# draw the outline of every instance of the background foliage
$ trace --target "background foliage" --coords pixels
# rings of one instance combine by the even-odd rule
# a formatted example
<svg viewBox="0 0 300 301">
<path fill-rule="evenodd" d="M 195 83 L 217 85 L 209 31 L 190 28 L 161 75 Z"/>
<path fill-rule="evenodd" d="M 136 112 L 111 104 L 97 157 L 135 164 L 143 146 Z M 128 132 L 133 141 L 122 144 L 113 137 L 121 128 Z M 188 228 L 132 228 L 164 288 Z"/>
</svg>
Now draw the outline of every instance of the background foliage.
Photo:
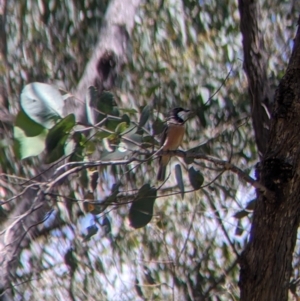
<svg viewBox="0 0 300 301">
<path fill-rule="evenodd" d="M 128 215 L 132 194 L 147 183 L 158 188 L 159 184 L 155 180 L 156 160 L 139 165 L 100 167 L 96 195 L 97 201 L 104 200 L 114 192 L 112 185 L 121 182 L 118 188 L 118 197 L 127 204 L 109 206 L 100 214 L 86 207 L 85 200 L 94 198 L 88 192 L 90 175 L 82 173 L 70 178 L 68 190 L 57 191 L 45 222 L 47 230 L 22 251 L 15 288 L 16 299 L 33 300 L 73 299 L 106 300 L 135 300 L 139 298 L 146 300 L 194 300 L 197 296 L 205 300 L 235 300 L 238 295 L 238 281 L 237 254 L 242 251 L 247 238 L 255 195 L 253 189 L 234 175 L 202 160 L 195 160 L 192 165 L 204 174 L 204 186 L 195 192 L 189 183 L 187 170 L 190 166 L 181 159 L 172 158 L 172 174 L 165 185 L 159 189 L 154 208 L 154 219 L 144 228 L 135 230 L 129 226 Z M 243 62 L 238 10 L 236 1 L 195 1 L 143 1 L 137 14 L 129 63 L 119 76 L 117 87 L 112 91 L 120 116 L 126 114 L 133 123 L 138 122 L 145 104 L 150 107 L 150 118 L 144 126 L 150 136 L 160 132 L 159 124 L 174 106 L 190 107 L 197 115 L 188 122 L 183 149 L 196 148 L 205 154 L 230 161 L 248 173 L 253 173 L 257 158 L 251 123 L 247 82 L 242 69 Z M 7 45 L 8 53 L 2 53 L 1 77 L 8 97 L 1 105 L 15 116 L 19 110 L 19 96 L 23 87 L 32 81 L 63 84 L 67 91 L 74 89 L 92 52 L 108 1 L 28 1 L 8 1 L 6 28 L 6 37 L 1 38 Z M 295 2 L 279 1 L 261 1 L 263 19 L 261 25 L 265 33 L 266 46 L 269 54 L 269 75 L 275 87 L 290 54 L 296 10 Z M 18 194 L 23 188 L 17 184 L 36 175 L 42 157 L 16 160 L 13 150 L 12 124 L 3 123 L 1 129 L 1 144 L 0 155 L 2 174 L 15 176 L 1 179 L 1 193 L 4 200 Z M 87 159 L 95 159 L 94 149 L 104 152 L 106 146 L 102 136 L 94 135 L 85 154 Z M 186 193 L 183 199 L 176 183 L 174 167 L 179 161 L 182 167 Z M 9 202 L 1 208 L 1 220 L 5 221 L 16 202 Z M 295 279 L 298 275 L 297 255 L 295 261 Z"/>
</svg>

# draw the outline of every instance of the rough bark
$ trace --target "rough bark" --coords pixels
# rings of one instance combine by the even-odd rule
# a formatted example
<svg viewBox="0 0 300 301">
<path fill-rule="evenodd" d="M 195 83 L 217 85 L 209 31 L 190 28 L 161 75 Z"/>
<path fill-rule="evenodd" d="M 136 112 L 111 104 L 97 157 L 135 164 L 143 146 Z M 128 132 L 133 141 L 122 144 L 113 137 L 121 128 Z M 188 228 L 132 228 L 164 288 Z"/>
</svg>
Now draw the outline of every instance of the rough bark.
<svg viewBox="0 0 300 301">
<path fill-rule="evenodd" d="M 122 66 L 126 61 L 128 53 L 130 35 L 133 29 L 135 12 L 141 0 L 112 0 L 108 7 L 99 35 L 99 41 L 89 62 L 75 93 L 76 97 L 65 107 L 65 113 L 72 112 L 76 114 L 78 121 L 85 121 L 85 112 L 84 97 L 88 87 L 95 84 L 99 91 L 113 87 L 117 75 L 120 71 Z M 19 260 L 22 247 L 27 246 L 37 233 L 42 230 L 43 219 L 51 204 L 44 198 L 41 186 L 34 189 L 29 189 L 19 200 L 15 210 L 10 215 L 7 223 L 4 223 L 0 233 L 0 300 L 8 300 L 12 299 L 12 292 L 10 285 L 14 285 L 14 277 Z M 51 173 L 46 176 L 50 177 Z"/>
<path fill-rule="evenodd" d="M 240 29 L 241 29 L 244 54 L 244 69 L 248 79 L 249 95 L 252 104 L 251 109 L 251 113 L 257 148 L 261 157 L 265 153 L 266 149 L 269 132 L 269 118 L 268 113 L 272 96 L 267 77 L 267 54 L 264 43 L 263 36 L 260 30 L 258 22 L 261 18 L 260 10 L 257 1 L 253 0 L 239 0 L 240 22 Z"/>
<path fill-rule="evenodd" d="M 241 292 L 241 301 L 267 300 L 280 301 L 288 300 L 288 291 L 292 268 L 293 253 L 299 224 L 300 204 L 299 200 L 300 192 L 300 146 L 299 142 L 300 122 L 300 31 L 298 27 L 292 54 L 285 74 L 276 90 L 274 108 L 272 115 L 269 140 L 266 152 L 258 168 L 258 181 L 273 193 L 267 197 L 258 191 L 258 199 L 254 213 L 249 242 L 240 259 L 240 279 L 239 284 Z"/>
</svg>

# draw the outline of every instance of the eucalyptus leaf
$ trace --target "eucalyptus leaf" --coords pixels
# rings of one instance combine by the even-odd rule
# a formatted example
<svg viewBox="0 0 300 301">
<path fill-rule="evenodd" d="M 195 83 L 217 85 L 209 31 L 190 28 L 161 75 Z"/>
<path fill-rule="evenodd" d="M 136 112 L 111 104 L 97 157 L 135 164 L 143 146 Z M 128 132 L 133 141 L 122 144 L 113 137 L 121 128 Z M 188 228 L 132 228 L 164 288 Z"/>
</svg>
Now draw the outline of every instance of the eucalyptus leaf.
<svg viewBox="0 0 300 301">
<path fill-rule="evenodd" d="M 139 122 L 139 127 L 143 127 L 145 125 L 148 120 L 150 115 L 150 111 L 151 107 L 148 105 L 147 105 L 143 108 Z"/>
<path fill-rule="evenodd" d="M 249 215 L 249 212 L 245 210 L 241 210 L 241 211 L 236 212 L 234 215 L 235 218 L 240 219 L 241 219 Z"/>
<path fill-rule="evenodd" d="M 182 172 L 180 164 L 176 164 L 175 169 L 175 173 L 178 186 L 180 190 L 182 199 L 184 199 L 184 193 L 185 193 L 184 189 L 184 185 L 183 181 Z"/>
</svg>

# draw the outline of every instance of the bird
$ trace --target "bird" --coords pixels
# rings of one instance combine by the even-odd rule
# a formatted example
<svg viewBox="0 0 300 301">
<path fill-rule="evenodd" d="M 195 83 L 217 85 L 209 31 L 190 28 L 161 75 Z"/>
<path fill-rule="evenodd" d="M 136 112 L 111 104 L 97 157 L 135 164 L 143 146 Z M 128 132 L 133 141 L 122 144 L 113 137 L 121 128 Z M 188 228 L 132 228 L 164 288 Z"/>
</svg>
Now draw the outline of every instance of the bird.
<svg viewBox="0 0 300 301">
<path fill-rule="evenodd" d="M 167 123 L 162 136 L 161 141 L 161 146 L 160 150 L 162 151 L 175 150 L 179 147 L 182 142 L 184 136 L 185 130 L 185 123 L 188 117 L 190 110 L 184 109 L 180 107 L 177 107 L 172 110 L 169 118 L 167 119 Z M 167 164 L 169 163 L 171 156 L 169 155 L 162 155 L 159 159 L 159 168 L 157 176 L 157 181 L 164 181 L 165 179 Z"/>
</svg>

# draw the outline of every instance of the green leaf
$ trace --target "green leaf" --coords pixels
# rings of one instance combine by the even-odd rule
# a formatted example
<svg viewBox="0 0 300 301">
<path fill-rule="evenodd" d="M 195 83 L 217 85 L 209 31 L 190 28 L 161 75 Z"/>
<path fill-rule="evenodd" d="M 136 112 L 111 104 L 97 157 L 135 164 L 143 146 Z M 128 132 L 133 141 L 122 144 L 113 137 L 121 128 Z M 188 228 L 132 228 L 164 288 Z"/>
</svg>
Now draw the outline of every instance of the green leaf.
<svg viewBox="0 0 300 301">
<path fill-rule="evenodd" d="M 55 121 L 62 117 L 63 113 L 64 102 L 63 98 L 60 93 L 57 89 L 47 84 L 35 82 L 30 84 L 26 85 L 22 91 L 21 95 L 20 104 L 23 110 L 32 120 L 46 128 L 49 129 L 55 124 Z"/>
<path fill-rule="evenodd" d="M 29 118 L 23 111 L 20 111 L 17 116 L 14 128 L 14 151 L 17 158 L 22 159 L 32 156 L 39 155 L 45 148 L 45 142 L 48 130 L 43 127 Z"/>
<path fill-rule="evenodd" d="M 156 89 L 160 87 L 160 84 L 157 84 L 149 88 L 148 89 L 146 93 L 147 96 L 149 97 L 150 96 L 154 93 Z"/>
<path fill-rule="evenodd" d="M 137 110 L 133 109 L 125 108 L 120 108 L 119 110 L 125 113 L 132 115 L 137 113 Z"/>
<path fill-rule="evenodd" d="M 49 132 L 46 139 L 46 145 L 47 155 L 45 159 L 45 163 L 49 164 L 57 160 L 62 157 L 65 153 L 65 145 L 68 138 L 70 132 L 75 125 L 75 118 L 74 114 L 70 114 L 63 119 L 54 126 Z"/>
<path fill-rule="evenodd" d="M 67 155 L 71 154 L 70 159 L 69 157 L 69 162 L 74 162 L 83 161 L 85 153 L 87 154 L 91 154 L 95 151 L 95 147 L 94 143 L 90 140 L 87 141 L 85 135 L 79 132 L 75 132 L 72 136 L 72 140 L 70 140 L 67 144 L 65 148 L 65 155 Z"/>
<path fill-rule="evenodd" d="M 156 141 L 153 136 L 152 136 L 146 135 L 148 136 L 144 136 L 142 139 L 143 143 L 142 142 L 142 147 L 145 148 L 153 147 L 156 143 Z"/>
<path fill-rule="evenodd" d="M 150 111 L 151 107 L 148 105 L 147 105 L 143 108 L 139 122 L 139 127 L 143 127 L 145 125 L 148 120 L 150 115 Z"/>
<path fill-rule="evenodd" d="M 249 212 L 245 210 L 241 210 L 241 211 L 236 212 L 234 215 L 235 218 L 240 219 L 241 219 L 249 215 Z"/>
<path fill-rule="evenodd" d="M 182 199 L 184 199 L 184 193 L 185 193 L 184 189 L 184 185 L 183 181 L 182 172 L 180 164 L 176 164 L 175 169 L 175 173 L 178 186 L 180 190 Z"/>
<path fill-rule="evenodd" d="M 112 115 L 115 115 L 114 109 L 114 108 L 116 105 L 114 98 L 114 95 L 110 92 L 105 91 L 100 94 L 99 101 L 97 102 L 97 106 L 98 110 L 104 113 Z"/>
<path fill-rule="evenodd" d="M 46 143 L 46 148 L 48 152 L 50 152 L 55 149 L 61 139 L 65 138 L 70 132 L 75 125 L 75 118 L 74 114 L 70 114 L 61 120 L 52 128 L 50 130 L 47 136 Z"/>
<path fill-rule="evenodd" d="M 96 138 L 101 140 L 110 136 L 112 134 L 104 130 L 102 131 L 97 132 L 95 136 L 96 136 Z"/>
<path fill-rule="evenodd" d="M 131 121 L 128 115 L 127 114 L 123 114 L 125 115 L 122 115 L 121 120 L 121 122 L 126 122 L 127 126 L 129 127 L 129 126 L 131 122 Z"/>
<path fill-rule="evenodd" d="M 155 199 L 156 199 L 157 191 L 153 186 L 152 188 L 149 184 L 145 184 L 139 190 L 136 198 L 133 202 L 130 209 L 129 213 L 129 217 L 130 225 L 134 228 L 140 228 L 145 226 L 151 221 L 153 214 L 153 210 Z"/>
<path fill-rule="evenodd" d="M 115 133 L 120 134 L 125 131 L 128 127 L 128 124 L 126 122 L 122 122 L 118 124 L 115 130 Z"/>
<path fill-rule="evenodd" d="M 192 167 L 189 168 L 188 173 L 190 182 L 193 188 L 196 190 L 200 189 L 202 184 L 203 184 L 204 180 L 204 178 L 201 172 L 194 169 L 193 165 Z"/>
</svg>

